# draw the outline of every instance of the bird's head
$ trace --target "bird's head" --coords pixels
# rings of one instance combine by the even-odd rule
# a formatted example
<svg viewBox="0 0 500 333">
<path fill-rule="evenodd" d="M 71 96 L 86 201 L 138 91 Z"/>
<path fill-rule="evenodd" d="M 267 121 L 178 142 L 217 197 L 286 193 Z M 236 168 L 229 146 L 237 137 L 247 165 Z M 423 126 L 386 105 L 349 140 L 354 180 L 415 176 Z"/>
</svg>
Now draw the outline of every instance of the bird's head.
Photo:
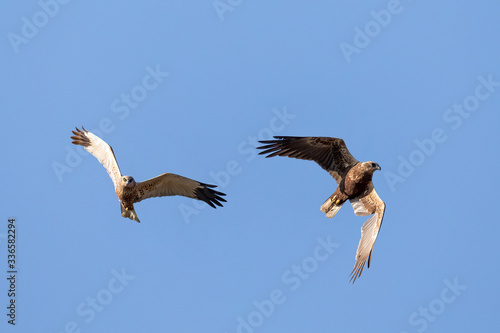
<svg viewBox="0 0 500 333">
<path fill-rule="evenodd" d="M 136 183 L 133 177 L 129 176 L 122 176 L 122 181 L 124 186 L 129 187 L 133 187 L 137 184 Z"/>
<path fill-rule="evenodd" d="M 376 163 L 372 161 L 368 161 L 363 163 L 365 168 L 365 170 L 370 171 L 373 173 L 374 172 L 377 170 L 381 170 L 381 168 L 378 163 Z"/>
</svg>

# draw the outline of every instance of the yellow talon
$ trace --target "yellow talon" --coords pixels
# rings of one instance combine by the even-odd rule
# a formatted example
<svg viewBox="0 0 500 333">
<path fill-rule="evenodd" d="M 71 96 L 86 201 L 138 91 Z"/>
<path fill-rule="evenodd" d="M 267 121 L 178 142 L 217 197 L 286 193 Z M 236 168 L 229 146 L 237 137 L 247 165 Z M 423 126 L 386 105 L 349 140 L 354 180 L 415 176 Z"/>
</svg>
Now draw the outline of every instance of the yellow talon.
<svg viewBox="0 0 500 333">
<path fill-rule="evenodd" d="M 339 205 L 341 201 L 340 199 L 336 198 L 336 196 L 333 196 L 331 199 L 331 200 L 335 205 Z"/>
</svg>

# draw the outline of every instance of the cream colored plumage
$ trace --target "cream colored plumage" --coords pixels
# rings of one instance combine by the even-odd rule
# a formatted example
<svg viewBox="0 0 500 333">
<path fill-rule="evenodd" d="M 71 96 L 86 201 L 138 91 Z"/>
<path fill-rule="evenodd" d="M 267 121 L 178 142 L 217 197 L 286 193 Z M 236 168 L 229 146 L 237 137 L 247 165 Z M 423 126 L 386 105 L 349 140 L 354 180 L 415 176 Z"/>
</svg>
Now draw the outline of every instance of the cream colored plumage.
<svg viewBox="0 0 500 333">
<path fill-rule="evenodd" d="M 76 128 L 71 138 L 73 144 L 82 146 L 95 157 L 96 157 L 105 168 L 112 180 L 115 187 L 115 191 L 120 201 L 121 210 L 122 216 L 140 222 L 135 211 L 133 204 L 151 197 L 172 196 L 178 195 L 204 201 L 212 207 L 216 209 L 215 205 L 223 207 L 221 203 L 227 201 L 220 196 L 225 196 L 225 194 L 211 189 L 217 186 L 203 183 L 181 176 L 170 173 L 166 173 L 137 184 L 132 176 L 122 176 L 112 148 L 107 143 L 97 136 L 81 127 L 83 130 Z"/>
</svg>

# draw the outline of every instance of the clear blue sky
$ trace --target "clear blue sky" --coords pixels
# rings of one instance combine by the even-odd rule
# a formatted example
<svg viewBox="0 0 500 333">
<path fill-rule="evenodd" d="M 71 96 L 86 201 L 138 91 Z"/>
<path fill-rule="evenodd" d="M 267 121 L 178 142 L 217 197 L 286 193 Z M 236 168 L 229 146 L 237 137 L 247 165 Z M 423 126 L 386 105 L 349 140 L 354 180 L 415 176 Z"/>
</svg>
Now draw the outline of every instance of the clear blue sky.
<svg viewBox="0 0 500 333">
<path fill-rule="evenodd" d="M 500 103 L 500 6 L 499 2 L 364 1 L 360 3 L 313 1 L 198 1 L 147 1 L 139 4 L 44 0 L 3 3 L 0 17 L 2 65 L 0 85 L 2 176 L 0 236 L 0 331 L 5 332 L 219 332 L 223 333 L 306 332 L 497 332 L 500 293 L 498 285 L 498 187 Z M 374 176 L 375 187 L 388 208 L 373 254 L 372 264 L 353 285 L 348 283 L 364 217 L 357 217 L 347 204 L 334 219 L 327 219 L 318 208 L 336 188 L 334 180 L 315 163 L 284 158 L 265 159 L 254 154 L 255 141 L 272 135 L 342 137 L 356 159 L 377 161 L 383 169 Z M 152 198 L 135 205 L 141 224 L 122 218 L 111 180 L 95 158 L 71 144 L 71 130 L 82 124 L 112 145 L 123 173 L 143 181 L 167 171 L 219 186 L 229 199 L 224 208 L 215 210 L 186 197 Z M 7 218 L 17 218 L 16 328 L 7 323 Z"/>
</svg>

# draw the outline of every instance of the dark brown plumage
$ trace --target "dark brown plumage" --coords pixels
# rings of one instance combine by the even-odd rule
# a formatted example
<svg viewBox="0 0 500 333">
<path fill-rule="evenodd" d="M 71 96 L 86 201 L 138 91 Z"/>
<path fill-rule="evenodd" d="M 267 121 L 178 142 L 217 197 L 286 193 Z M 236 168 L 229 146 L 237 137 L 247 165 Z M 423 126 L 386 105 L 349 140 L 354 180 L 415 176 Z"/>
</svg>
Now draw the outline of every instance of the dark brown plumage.
<svg viewBox="0 0 500 333">
<path fill-rule="evenodd" d="M 363 224 L 361 239 L 357 249 L 355 266 L 351 274 L 352 283 L 360 276 L 367 261 L 369 268 L 374 244 L 380 229 L 385 209 L 385 203 L 380 199 L 373 186 L 372 179 L 374 171 L 382 169 L 376 162 L 360 162 L 351 155 L 343 140 L 339 138 L 319 137 L 305 137 L 275 136 L 275 140 L 259 141 L 265 145 L 256 148 L 264 150 L 258 154 L 267 154 L 266 157 L 281 156 L 314 161 L 327 171 L 336 181 L 338 186 L 334 193 L 326 200 L 321 209 L 329 218 L 333 218 L 347 200 L 351 202 L 355 214 L 362 216 L 374 214 Z"/>
</svg>

